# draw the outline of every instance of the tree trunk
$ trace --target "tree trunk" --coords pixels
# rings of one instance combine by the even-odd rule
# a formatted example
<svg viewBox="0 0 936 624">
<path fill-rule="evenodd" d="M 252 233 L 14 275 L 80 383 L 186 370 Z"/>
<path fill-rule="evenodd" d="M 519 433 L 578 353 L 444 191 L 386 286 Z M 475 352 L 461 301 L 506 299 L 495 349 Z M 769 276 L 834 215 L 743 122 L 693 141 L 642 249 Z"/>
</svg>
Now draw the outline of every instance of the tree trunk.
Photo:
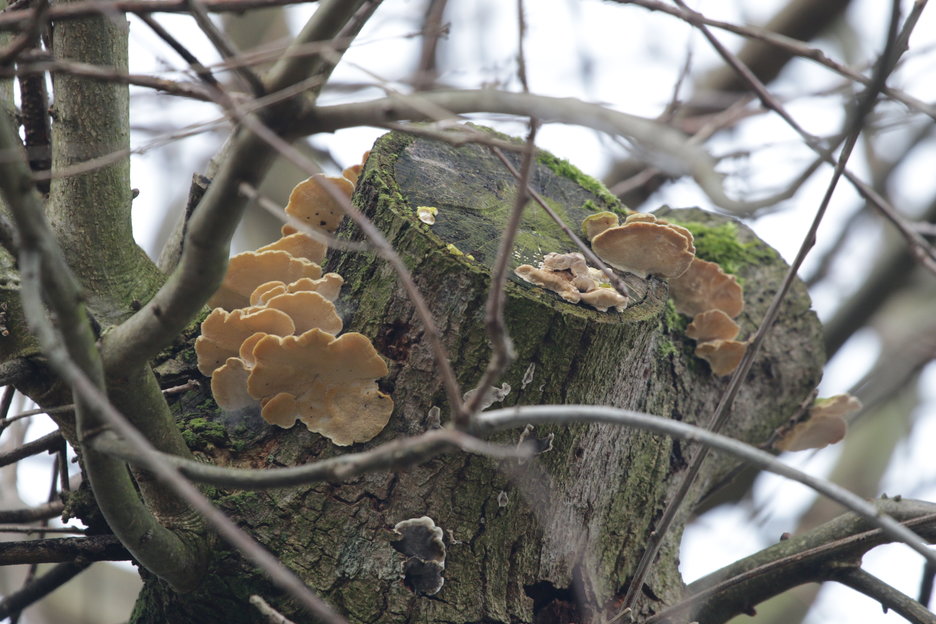
<svg viewBox="0 0 936 624">
<path fill-rule="evenodd" d="M 445 455 L 414 468 L 365 476 L 346 483 L 252 493 L 210 490 L 216 501 L 353 622 L 582 622 L 578 604 L 611 609 L 624 590 L 654 524 L 696 449 L 683 443 L 609 425 L 580 425 L 533 432 L 539 439 L 553 433 L 551 449 L 526 464 L 459 454 Z M 460 383 L 468 390 L 481 378 L 490 351 L 484 328 L 484 304 L 499 234 L 513 201 L 516 182 L 485 146 L 460 146 L 393 133 L 377 142 L 359 182 L 355 201 L 385 234 L 413 273 L 441 330 Z M 645 299 L 621 314 L 565 303 L 552 293 L 513 279 L 507 285 L 506 319 L 517 357 L 502 379 L 511 388 L 501 405 L 588 403 L 635 409 L 693 423 L 706 423 L 728 382 L 714 376 L 683 333 L 688 322 L 666 301 L 666 282 L 651 280 Z M 347 280 L 339 306 L 349 330 L 363 331 L 390 362 L 391 374 L 380 383 L 396 402 L 387 430 L 362 448 L 427 430 L 430 408 L 440 406 L 444 424 L 450 411 L 422 327 L 388 264 L 371 254 L 334 254 L 330 266 Z M 802 284 L 796 284 L 735 402 L 726 433 L 755 443 L 764 441 L 818 383 L 822 361 L 820 329 Z M 287 431 L 264 425 L 257 414 L 218 414 L 205 395 L 191 390 L 174 405 L 193 449 L 220 464 L 257 467 L 295 465 L 347 452 L 299 426 Z M 309 620 L 238 557 L 220 546 L 217 561 L 202 587 L 182 596 L 148 577 L 133 622 L 258 621 L 246 598 L 256 592 L 297 621 Z M 722 217 L 694 210 L 663 210 L 667 218 L 694 230 L 699 255 L 737 273 L 745 286 L 746 309 L 739 319 L 743 338 L 753 333 L 788 266 L 745 227 Z M 446 550 L 443 588 L 432 597 L 415 593 L 404 584 L 403 556 L 391 546 L 397 522 L 428 515 L 443 530 Z M 531 183 L 576 231 L 583 217 L 596 210 L 616 209 L 613 199 L 565 163 L 541 153 Z M 720 456 L 709 458 L 675 528 L 669 534 L 637 606 L 647 613 L 676 600 L 683 585 L 677 567 L 681 526 L 701 491 L 733 464 Z M 538 262 L 545 253 L 576 250 L 537 205 L 528 205 L 511 266 Z M 161 364 L 166 384 L 192 374 L 190 350 Z M 416 219 L 416 206 L 437 206 L 437 224 L 429 226 Z M 516 443 L 521 431 L 497 435 L 499 442 Z M 346 226 L 348 236 L 360 238 L 354 227 Z"/>
</svg>

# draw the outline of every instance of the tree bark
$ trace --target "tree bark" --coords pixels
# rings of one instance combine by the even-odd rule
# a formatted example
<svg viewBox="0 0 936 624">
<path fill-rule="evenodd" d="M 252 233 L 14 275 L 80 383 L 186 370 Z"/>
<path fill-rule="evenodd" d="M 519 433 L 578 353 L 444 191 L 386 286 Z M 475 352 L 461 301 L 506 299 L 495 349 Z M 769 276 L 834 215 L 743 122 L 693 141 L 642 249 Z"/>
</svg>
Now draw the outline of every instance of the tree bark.
<svg viewBox="0 0 936 624">
<path fill-rule="evenodd" d="M 696 449 L 685 444 L 604 424 L 535 430 L 537 438 L 553 435 L 551 449 L 529 462 L 500 461 L 460 454 L 442 456 L 415 468 L 365 476 L 346 483 L 252 493 L 210 490 L 217 502 L 353 622 L 581 622 L 592 608 L 612 611 L 641 555 L 648 535 Z M 479 381 L 491 353 L 484 329 L 484 306 L 497 239 L 513 201 L 516 182 L 485 146 L 461 146 L 394 133 L 382 137 L 371 153 L 354 199 L 399 251 L 427 299 L 465 391 Z M 507 285 L 506 319 L 517 357 L 501 379 L 512 388 L 501 405 L 590 403 L 640 410 L 693 423 L 706 423 L 727 384 L 693 354 L 694 344 L 683 335 L 688 322 L 666 301 L 666 282 L 651 280 L 644 299 L 623 313 L 599 311 L 565 302 L 549 292 L 513 279 Z M 390 363 L 391 374 L 379 383 L 396 401 L 388 428 L 361 449 L 427 429 L 431 407 L 439 406 L 445 424 L 450 411 L 421 325 L 389 266 L 373 254 L 333 255 L 329 267 L 347 280 L 339 306 L 349 329 L 366 333 Z M 803 285 L 796 284 L 734 404 L 727 434 L 758 444 L 789 416 L 818 382 L 823 360 L 820 329 Z M 192 449 L 216 463 L 257 468 L 304 463 L 346 452 L 300 427 L 285 431 L 264 425 L 257 414 L 220 414 L 202 392 L 182 394 L 174 407 Z M 259 621 L 246 599 L 255 592 L 296 621 L 308 621 L 292 603 L 222 545 L 204 585 L 183 596 L 148 577 L 133 622 Z M 743 338 L 753 333 L 788 266 L 741 224 L 700 210 L 664 210 L 665 217 L 694 229 L 699 255 L 736 272 L 745 286 L 746 308 L 739 319 Z M 391 546 L 397 522 L 428 515 L 445 533 L 444 587 L 432 597 L 414 593 L 404 585 L 403 556 Z M 531 183 L 576 231 L 583 217 L 596 210 L 621 209 L 588 178 L 548 154 L 539 155 Z M 678 599 L 683 586 L 677 567 L 681 526 L 704 487 L 732 467 L 732 462 L 714 455 L 706 464 L 644 588 L 637 607 L 646 614 Z M 538 206 L 528 205 L 511 266 L 538 262 L 545 253 L 576 250 Z M 166 385 L 192 374 L 192 353 L 185 349 L 159 367 Z M 437 206 L 437 224 L 429 226 L 416 219 L 416 206 Z M 498 434 L 499 442 L 517 443 L 520 431 Z M 349 224 L 344 232 L 353 239 L 360 236 Z"/>
</svg>

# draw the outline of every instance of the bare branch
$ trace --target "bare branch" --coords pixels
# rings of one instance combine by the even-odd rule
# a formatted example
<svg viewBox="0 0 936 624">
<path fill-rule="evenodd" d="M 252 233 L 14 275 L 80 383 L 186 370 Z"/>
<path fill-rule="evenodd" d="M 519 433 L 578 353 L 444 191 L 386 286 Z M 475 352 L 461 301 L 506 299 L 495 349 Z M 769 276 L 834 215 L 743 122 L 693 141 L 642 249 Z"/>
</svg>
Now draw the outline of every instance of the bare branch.
<svg viewBox="0 0 936 624">
<path fill-rule="evenodd" d="M 106 560 L 115 561 L 129 560 L 131 555 L 114 535 L 95 535 L 83 537 L 56 538 L 0 543 L 0 565 L 10 565 L 36 563 L 53 563 L 73 561 L 79 557 L 90 561 Z"/>
<path fill-rule="evenodd" d="M 478 413 L 476 427 L 478 433 L 522 426 L 528 424 L 566 424 L 578 422 L 599 422 L 631 427 L 683 440 L 696 442 L 744 461 L 759 469 L 774 473 L 802 484 L 853 511 L 895 540 L 907 544 L 927 560 L 936 562 L 936 553 L 928 548 L 924 540 L 889 516 L 881 514 L 879 510 L 864 499 L 826 480 L 817 478 L 785 464 L 772 455 L 737 440 L 679 421 L 634 411 L 609 407 L 578 405 L 554 405 L 550 406 L 521 406 Z"/>
<path fill-rule="evenodd" d="M 48 19 L 59 22 L 104 14 L 109 15 L 122 12 L 138 14 L 146 14 L 162 12 L 175 13 L 189 12 L 187 0 L 90 0 L 65 4 L 55 4 L 48 10 Z M 203 4 L 208 12 L 233 12 L 238 13 L 253 9 L 274 7 L 308 3 L 313 0 L 204 0 Z M 0 17 L 0 31 L 20 31 L 23 25 L 33 19 L 36 9 L 26 8 L 18 11 L 5 12 Z"/>
<path fill-rule="evenodd" d="M 655 624 L 680 615 L 707 622 L 721 622 L 746 611 L 767 599 L 804 583 L 834 580 L 843 568 L 854 569 L 855 563 L 870 549 L 887 542 L 886 536 L 878 529 L 870 529 L 868 522 L 848 512 L 803 534 L 789 537 L 768 548 L 733 563 L 694 582 L 687 587 L 684 599 L 649 618 L 646 624 Z M 921 534 L 931 540 L 936 536 L 936 505 L 922 501 L 882 499 L 873 503 L 882 513 L 886 513 L 907 526 L 917 528 Z"/>
<path fill-rule="evenodd" d="M 542 123 L 561 123 L 584 126 L 631 140 L 654 165 L 673 174 L 689 174 L 714 204 L 730 212 L 742 214 L 775 204 L 791 196 L 795 189 L 752 201 L 739 201 L 728 196 L 723 187 L 721 177 L 714 169 L 714 159 L 700 147 L 691 143 L 684 134 L 660 122 L 612 110 L 603 106 L 588 103 L 572 98 L 557 98 L 538 95 L 514 93 L 489 89 L 460 91 L 438 91 L 404 96 L 397 94 L 371 101 L 333 106 L 309 108 L 295 120 L 294 130 L 300 134 L 334 131 L 341 128 L 364 125 L 383 127 L 392 122 L 404 120 L 417 121 L 436 121 L 436 116 L 427 113 L 427 109 L 449 111 L 452 117 L 467 113 L 495 113 L 535 117 Z"/>
<path fill-rule="evenodd" d="M 5 466 L 16 462 L 24 458 L 46 452 L 50 452 L 55 450 L 63 443 L 64 439 L 59 431 L 55 431 L 42 437 L 22 445 L 6 453 L 0 454 L 0 466 Z"/>
<path fill-rule="evenodd" d="M 343 482 L 361 475 L 379 471 L 403 469 L 426 461 L 447 452 L 457 450 L 499 459 L 512 458 L 529 458 L 525 448 L 505 447 L 486 443 L 464 433 L 444 429 L 430 431 L 418 436 L 393 440 L 367 451 L 345 454 L 301 466 L 255 470 L 222 467 L 165 454 L 160 455 L 160 460 L 176 468 L 184 475 L 193 481 L 217 486 L 251 490 L 259 490 L 306 485 L 317 482 Z M 92 445 L 99 451 L 111 454 L 131 463 L 143 463 L 140 454 L 131 446 L 107 431 L 93 439 Z"/>
<path fill-rule="evenodd" d="M 84 558 L 76 559 L 78 560 L 61 563 L 38 578 L 29 583 L 21 589 L 5 597 L 0 603 L 0 620 L 19 613 L 25 608 L 38 601 L 68 582 L 91 565 L 92 561 Z"/>
<path fill-rule="evenodd" d="M 64 510 L 64 503 L 58 501 L 47 503 L 31 508 L 7 510 L 0 510 L 0 522 L 20 523 L 29 522 L 52 518 L 60 515 Z"/>
<path fill-rule="evenodd" d="M 936 615 L 920 603 L 869 573 L 858 567 L 841 566 L 834 569 L 829 578 L 843 584 L 879 602 L 885 611 L 892 609 L 913 624 L 936 624 Z"/>
</svg>

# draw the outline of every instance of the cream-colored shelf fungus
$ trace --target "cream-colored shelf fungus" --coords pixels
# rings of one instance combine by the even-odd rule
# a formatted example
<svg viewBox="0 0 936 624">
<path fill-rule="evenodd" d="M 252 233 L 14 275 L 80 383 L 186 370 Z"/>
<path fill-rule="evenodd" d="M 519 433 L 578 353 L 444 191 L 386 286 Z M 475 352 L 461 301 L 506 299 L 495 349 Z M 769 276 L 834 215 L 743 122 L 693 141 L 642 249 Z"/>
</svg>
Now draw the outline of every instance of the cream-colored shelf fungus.
<svg viewBox="0 0 936 624">
<path fill-rule="evenodd" d="M 211 377 L 212 394 L 219 406 L 228 411 L 257 405 L 265 421 L 288 429 L 298 421 L 340 446 L 369 441 L 387 425 L 393 408 L 392 398 L 378 390 L 376 380 L 388 374 L 388 367 L 368 338 L 356 332 L 339 335 L 343 326 L 334 304 L 344 280 L 336 273 L 322 274 L 321 264 L 327 251 L 326 244 L 284 225 L 282 238 L 253 252 L 233 256 L 221 287 L 208 303 L 215 307 L 202 324 L 202 334 L 195 343 L 199 371 Z M 347 168 L 341 177 L 311 176 L 292 190 L 286 212 L 313 228 L 327 232 L 335 232 L 345 214 L 326 184 L 349 198 L 361 169 L 360 165 Z"/>
<path fill-rule="evenodd" d="M 617 213 L 600 212 L 587 217 L 582 224 L 582 230 L 596 255 L 614 269 L 631 273 L 645 279 L 651 276 L 669 281 L 670 293 L 677 311 L 694 319 L 687 329 L 687 335 L 698 343 L 694 354 L 709 362 L 712 372 L 718 376 L 728 375 L 736 369 L 747 349 L 747 342 L 735 340 L 741 328 L 732 320 L 744 310 L 743 291 L 734 276 L 726 274 L 718 264 L 696 258 L 693 236 L 689 230 L 648 213 L 632 213 L 621 223 Z M 557 254 L 546 254 L 538 266 L 520 265 L 514 273 L 526 281 L 554 292 L 569 303 L 585 303 L 603 312 L 613 308 L 622 312 L 630 301 L 610 287 L 599 270 L 588 266 L 583 256 L 577 253 Z"/>
</svg>

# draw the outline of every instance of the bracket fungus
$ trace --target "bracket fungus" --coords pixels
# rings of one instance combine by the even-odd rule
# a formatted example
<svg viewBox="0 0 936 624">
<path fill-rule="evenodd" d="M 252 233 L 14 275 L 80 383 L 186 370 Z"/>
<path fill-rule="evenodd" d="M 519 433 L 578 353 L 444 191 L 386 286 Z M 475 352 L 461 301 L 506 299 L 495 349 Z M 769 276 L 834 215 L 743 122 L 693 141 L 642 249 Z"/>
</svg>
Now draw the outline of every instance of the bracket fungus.
<svg viewBox="0 0 936 624">
<path fill-rule="evenodd" d="M 583 256 L 578 253 L 548 253 L 541 262 L 539 268 L 528 265 L 520 265 L 514 271 L 516 275 L 528 282 L 555 292 L 566 301 L 570 303 L 583 302 L 603 312 L 613 307 L 620 311 L 624 310 L 630 299 L 600 281 L 603 275 L 599 270 L 588 266 Z"/>
<path fill-rule="evenodd" d="M 817 399 L 807 412 L 805 418 L 793 423 L 780 436 L 774 444 L 774 448 L 784 451 L 798 451 L 812 449 L 820 449 L 843 440 L 848 428 L 846 417 L 862 408 L 861 402 L 855 397 L 849 394 L 842 394 L 826 398 Z"/>
<path fill-rule="evenodd" d="M 404 585 L 416 594 L 423 595 L 434 595 L 440 591 L 444 583 L 442 575 L 445 565 L 446 550 L 443 540 L 443 532 L 428 515 L 401 521 L 394 526 L 393 531 L 398 538 L 390 542 L 393 548 L 408 558 L 402 564 Z"/>
<path fill-rule="evenodd" d="M 684 228 L 669 224 L 646 213 L 637 213 L 628 217 L 623 224 L 605 229 L 596 234 L 591 240 L 592 248 L 597 256 L 616 269 L 628 272 L 643 278 L 653 275 L 662 278 L 674 278 L 683 274 L 688 268 L 694 257 L 695 250 L 691 233 Z"/>
<path fill-rule="evenodd" d="M 302 278 L 294 282 L 287 284 L 281 281 L 266 282 L 260 285 L 251 293 L 249 301 L 252 306 L 265 304 L 271 298 L 279 295 L 304 291 L 315 292 L 319 294 L 329 301 L 333 301 L 337 299 L 344 281 L 338 273 L 328 273 L 318 279 Z"/>
<path fill-rule="evenodd" d="M 582 230 L 586 237 L 589 241 L 602 232 L 610 228 L 619 226 L 620 222 L 618 215 L 611 212 L 606 211 L 593 214 L 585 218 L 582 224 Z"/>
<path fill-rule="evenodd" d="M 723 311 L 719 309 L 711 309 L 696 315 L 686 329 L 686 336 L 700 343 L 708 342 L 716 340 L 735 340 L 740 330 L 740 326 Z"/>
<path fill-rule="evenodd" d="M 318 432 L 332 440 L 336 445 L 343 446 L 372 439 L 386 426 L 393 408 L 392 400 L 377 389 L 376 379 L 388 373 L 387 365 L 374 348 L 369 339 L 358 333 L 348 333 L 337 337 L 318 329 L 312 329 L 299 336 L 280 337 L 271 335 L 263 336 L 252 348 L 253 367 L 247 382 L 247 393 L 260 401 L 262 417 L 269 423 L 288 428 L 298 419 L 312 431 Z"/>
<path fill-rule="evenodd" d="M 229 358 L 237 355 L 241 344 L 250 336 L 259 332 L 283 336 L 292 334 L 295 330 L 295 324 L 288 314 L 280 310 L 265 308 L 254 308 L 236 309 L 230 312 L 216 307 L 202 322 L 200 335 L 195 342 L 198 369 L 204 376 L 209 376 Z"/>
<path fill-rule="evenodd" d="M 354 190 L 355 183 L 343 176 L 331 177 L 320 174 L 316 174 L 299 183 L 291 192 L 286 209 L 287 214 L 298 219 L 311 227 L 328 232 L 334 232 L 339 226 L 344 217 L 344 210 L 341 202 L 336 196 L 350 198 Z"/>
<path fill-rule="evenodd" d="M 256 251 L 239 254 L 231 259 L 221 287 L 208 303 L 215 307 L 202 324 L 202 334 L 196 341 L 199 371 L 211 377 L 212 394 L 221 409 L 236 410 L 259 405 L 262 418 L 273 424 L 290 428 L 297 420 L 341 446 L 370 440 L 385 428 L 393 409 L 392 399 L 377 388 L 376 379 L 388 374 L 388 368 L 367 337 L 353 332 L 337 336 L 343 325 L 334 304 L 344 280 L 334 272 L 323 276 L 319 263 L 325 258 L 326 246 L 284 226 L 284 237 Z M 336 230 L 344 213 L 324 184 L 334 184 L 349 197 L 354 185 L 347 178 L 331 179 L 314 176 L 293 188 L 287 212 L 321 229 Z"/>
<path fill-rule="evenodd" d="M 230 310 L 246 307 L 250 304 L 250 296 L 257 287 L 269 281 L 293 282 L 302 278 L 319 279 L 323 275 L 319 265 L 304 258 L 298 258 L 283 250 L 272 250 L 260 252 L 243 252 L 232 257 L 229 261 L 228 268 L 220 288 L 209 300 L 209 305 Z"/>
<path fill-rule="evenodd" d="M 719 309 L 733 319 L 743 311 L 744 303 L 741 287 L 734 276 L 725 273 L 717 263 L 694 258 L 684 274 L 670 281 L 670 293 L 677 311 L 692 317 L 712 309 Z"/>
</svg>

